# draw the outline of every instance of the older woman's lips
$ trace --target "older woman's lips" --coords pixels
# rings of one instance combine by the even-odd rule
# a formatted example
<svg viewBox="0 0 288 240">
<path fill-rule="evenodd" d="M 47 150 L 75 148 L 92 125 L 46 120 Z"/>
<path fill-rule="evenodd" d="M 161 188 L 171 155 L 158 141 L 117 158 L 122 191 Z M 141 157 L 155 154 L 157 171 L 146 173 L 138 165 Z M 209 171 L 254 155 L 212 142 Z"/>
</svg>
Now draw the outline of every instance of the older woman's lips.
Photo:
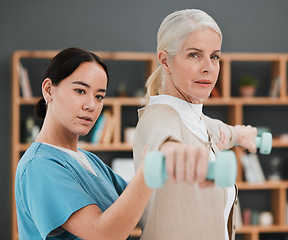
<svg viewBox="0 0 288 240">
<path fill-rule="evenodd" d="M 205 87 L 212 85 L 210 84 L 212 84 L 210 80 L 199 80 L 194 82 L 197 84 Z"/>
</svg>

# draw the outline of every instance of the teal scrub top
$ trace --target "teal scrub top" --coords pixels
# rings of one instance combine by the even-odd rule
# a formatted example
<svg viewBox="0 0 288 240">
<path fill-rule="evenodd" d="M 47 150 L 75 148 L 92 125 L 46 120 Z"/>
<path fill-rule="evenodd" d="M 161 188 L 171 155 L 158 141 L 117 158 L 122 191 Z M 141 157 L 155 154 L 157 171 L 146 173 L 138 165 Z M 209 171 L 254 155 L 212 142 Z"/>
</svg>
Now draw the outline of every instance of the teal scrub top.
<svg viewBox="0 0 288 240">
<path fill-rule="evenodd" d="M 53 237 L 47 235 L 65 223 L 72 213 L 90 204 L 95 204 L 104 212 L 107 208 L 113 204 L 128 184 L 120 176 L 115 173 L 94 154 L 80 149 L 85 155 L 95 172 L 97 176 L 91 173 L 81 166 L 72 156 L 60 150 L 42 143 L 36 142 L 29 147 L 20 160 L 17 167 L 15 183 L 15 192 L 19 240 L 60 239 L 79 239 L 63 229 L 61 234 Z"/>
</svg>

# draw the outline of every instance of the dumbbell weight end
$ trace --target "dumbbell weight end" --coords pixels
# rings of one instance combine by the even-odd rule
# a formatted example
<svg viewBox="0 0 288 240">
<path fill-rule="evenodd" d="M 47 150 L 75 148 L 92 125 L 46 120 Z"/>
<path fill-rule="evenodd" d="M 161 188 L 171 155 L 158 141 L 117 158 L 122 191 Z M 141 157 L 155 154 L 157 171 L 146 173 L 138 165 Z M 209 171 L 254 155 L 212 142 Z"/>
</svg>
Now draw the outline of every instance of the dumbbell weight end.
<svg viewBox="0 0 288 240">
<path fill-rule="evenodd" d="M 272 145 L 273 139 L 272 134 L 268 132 L 263 132 L 265 133 L 262 133 L 261 137 L 256 137 L 255 144 L 256 142 L 257 149 L 258 147 L 261 154 L 266 154 L 266 155 L 270 154 L 270 153 L 272 149 Z"/>
<path fill-rule="evenodd" d="M 144 179 L 147 186 L 151 188 L 159 188 L 163 187 L 168 177 L 165 167 L 165 158 L 164 154 L 160 151 L 151 151 L 146 154 L 144 162 Z"/>
</svg>

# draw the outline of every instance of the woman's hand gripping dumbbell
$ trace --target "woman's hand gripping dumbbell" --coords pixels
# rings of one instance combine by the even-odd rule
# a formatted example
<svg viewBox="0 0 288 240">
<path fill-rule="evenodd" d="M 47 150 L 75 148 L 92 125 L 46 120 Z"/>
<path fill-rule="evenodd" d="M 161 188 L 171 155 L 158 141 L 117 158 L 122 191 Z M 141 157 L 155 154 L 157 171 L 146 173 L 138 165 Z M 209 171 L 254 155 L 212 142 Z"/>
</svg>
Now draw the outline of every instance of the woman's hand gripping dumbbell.
<svg viewBox="0 0 288 240">
<path fill-rule="evenodd" d="M 208 167 L 206 177 L 206 179 L 214 181 L 217 186 L 222 187 L 226 187 L 233 186 L 236 180 L 237 172 L 237 164 L 236 157 L 233 151 L 224 151 L 217 153 L 215 162 L 208 162 Z M 151 188 L 159 188 L 163 187 L 165 183 L 168 178 L 168 175 L 166 169 L 165 156 L 163 152 L 159 151 L 151 151 L 146 154 L 144 165 L 144 177 L 146 185 Z M 196 168 L 198 166 L 194 165 Z"/>
<path fill-rule="evenodd" d="M 260 153 L 262 154 L 269 155 L 271 153 L 272 147 L 273 138 L 271 133 L 267 132 L 264 132 L 260 135 L 262 136 L 257 136 L 255 139 L 255 143 L 257 148 L 258 148 Z M 238 144 L 234 145 L 237 146 L 237 145 Z"/>
<path fill-rule="evenodd" d="M 249 126 L 237 125 L 235 127 L 238 132 L 238 140 L 236 146 L 238 146 L 242 147 L 250 152 L 254 153 L 258 150 L 255 148 L 258 148 L 260 153 L 263 154 L 270 154 L 270 153 L 272 149 L 272 143 L 273 139 L 271 133 L 267 132 L 262 133 L 261 136 L 257 136 L 257 128 Z M 255 139 L 253 144 L 253 139 Z M 225 140 L 225 135 L 224 138 Z"/>
</svg>

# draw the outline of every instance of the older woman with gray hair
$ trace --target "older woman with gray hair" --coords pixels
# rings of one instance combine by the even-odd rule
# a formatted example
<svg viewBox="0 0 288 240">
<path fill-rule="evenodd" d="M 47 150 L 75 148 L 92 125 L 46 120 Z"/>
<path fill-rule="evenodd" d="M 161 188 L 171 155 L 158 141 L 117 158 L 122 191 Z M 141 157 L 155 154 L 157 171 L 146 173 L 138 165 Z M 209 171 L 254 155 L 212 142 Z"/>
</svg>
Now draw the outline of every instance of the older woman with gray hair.
<svg viewBox="0 0 288 240">
<path fill-rule="evenodd" d="M 147 106 L 139 110 L 139 121 L 136 129 L 134 145 L 134 156 L 136 168 L 138 168 L 143 158 L 142 151 L 145 146 L 147 151 L 160 150 L 164 153 L 166 161 L 166 170 L 169 178 L 163 188 L 154 190 L 153 194 L 141 220 L 143 232 L 140 240 L 211 239 L 235 239 L 234 220 L 234 206 L 236 202 L 237 190 L 236 185 L 225 188 L 219 188 L 206 179 L 208 161 L 215 161 L 215 155 L 220 150 L 228 149 L 236 144 L 252 152 L 256 152 L 255 140 L 257 132 L 256 128 L 249 126 L 230 126 L 220 121 L 204 115 L 202 111 L 203 106 L 202 101 L 208 98 L 217 81 L 220 68 L 222 37 L 221 31 L 214 19 L 201 10 L 189 9 L 175 12 L 166 17 L 159 28 L 157 39 L 157 55 L 159 67 L 148 79 L 146 84 L 147 90 Z"/>
</svg>

